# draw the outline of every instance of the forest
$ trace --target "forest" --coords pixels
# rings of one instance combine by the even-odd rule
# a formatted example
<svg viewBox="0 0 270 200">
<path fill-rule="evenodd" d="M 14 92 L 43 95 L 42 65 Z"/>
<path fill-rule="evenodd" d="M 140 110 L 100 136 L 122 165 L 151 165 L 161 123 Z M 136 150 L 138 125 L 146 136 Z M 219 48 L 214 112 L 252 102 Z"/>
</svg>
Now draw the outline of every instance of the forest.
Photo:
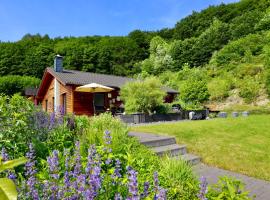
<svg viewBox="0 0 270 200">
<path fill-rule="evenodd" d="M 27 76 L 41 79 L 45 68 L 53 65 L 53 57 L 57 54 L 64 56 L 64 68 L 92 72 L 144 78 L 152 76 L 157 76 L 165 84 L 181 91 L 180 100 L 195 105 L 209 100 L 221 101 L 236 93 L 247 103 L 256 102 L 257 98 L 270 93 L 270 77 L 269 73 L 270 59 L 270 2 L 266 0 L 242 0 L 236 3 L 222 4 L 215 6 L 211 6 L 199 12 L 195 12 L 177 22 L 174 28 L 166 28 L 156 31 L 134 30 L 126 36 L 99 36 L 51 38 L 47 35 L 34 34 L 36 35 L 26 34 L 21 40 L 14 42 L 0 42 L 0 86 L 5 76 L 12 77 L 12 75 Z M 192 93 L 200 94 L 193 98 Z"/>
</svg>

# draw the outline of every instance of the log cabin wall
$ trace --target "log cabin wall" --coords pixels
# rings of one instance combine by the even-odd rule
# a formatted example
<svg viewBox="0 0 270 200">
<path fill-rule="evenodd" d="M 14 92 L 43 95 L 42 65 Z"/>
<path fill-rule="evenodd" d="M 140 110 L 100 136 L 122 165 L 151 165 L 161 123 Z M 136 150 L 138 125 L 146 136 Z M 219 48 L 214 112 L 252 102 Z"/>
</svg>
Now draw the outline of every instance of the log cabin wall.
<svg viewBox="0 0 270 200">
<path fill-rule="evenodd" d="M 74 112 L 73 103 L 73 90 L 72 86 L 66 85 L 66 86 L 61 83 L 60 84 L 60 106 L 64 107 L 63 106 L 64 98 L 65 95 L 66 101 L 66 113 L 72 113 Z"/>
<path fill-rule="evenodd" d="M 74 92 L 74 113 L 77 115 L 86 115 L 90 116 L 94 115 L 93 102 L 93 95 L 92 93 Z"/>
<path fill-rule="evenodd" d="M 49 86 L 41 102 L 42 106 L 42 108 L 43 110 L 48 112 L 50 113 L 54 111 L 54 107 L 53 109 L 54 103 L 54 80 L 53 78 L 49 84 Z"/>
</svg>

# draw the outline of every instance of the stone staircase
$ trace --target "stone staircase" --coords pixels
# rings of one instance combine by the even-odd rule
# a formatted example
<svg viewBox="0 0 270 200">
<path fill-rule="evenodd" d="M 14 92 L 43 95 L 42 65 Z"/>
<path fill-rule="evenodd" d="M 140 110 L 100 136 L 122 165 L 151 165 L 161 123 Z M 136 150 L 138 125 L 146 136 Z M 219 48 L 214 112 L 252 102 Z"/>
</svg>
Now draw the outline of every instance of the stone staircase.
<svg viewBox="0 0 270 200">
<path fill-rule="evenodd" d="M 140 143 L 148 147 L 154 151 L 158 156 L 168 155 L 176 159 L 182 159 L 189 163 L 193 165 L 200 163 L 201 158 L 195 155 L 187 153 L 187 150 L 186 145 L 180 145 L 176 144 L 176 140 L 175 137 L 158 135 L 151 134 L 145 133 L 133 132 L 129 132 L 129 136 L 135 137 L 139 139 Z"/>
</svg>

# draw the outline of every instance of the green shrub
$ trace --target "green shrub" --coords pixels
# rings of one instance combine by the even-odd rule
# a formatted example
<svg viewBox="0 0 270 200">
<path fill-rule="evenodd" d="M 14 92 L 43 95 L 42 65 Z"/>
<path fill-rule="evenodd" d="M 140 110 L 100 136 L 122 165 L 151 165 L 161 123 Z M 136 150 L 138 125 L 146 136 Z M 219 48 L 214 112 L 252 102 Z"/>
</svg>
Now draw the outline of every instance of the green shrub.
<svg viewBox="0 0 270 200">
<path fill-rule="evenodd" d="M 266 89 L 267 93 L 270 98 L 270 69 L 269 69 L 267 70 L 266 71 L 266 83 L 265 81 Z"/>
<path fill-rule="evenodd" d="M 121 152 L 124 145 L 122 144 L 126 144 L 128 136 L 127 137 L 128 130 L 127 126 L 118 119 L 113 117 L 110 113 L 104 113 L 97 116 L 94 116 L 90 118 L 87 117 L 89 121 L 88 125 L 85 121 L 86 127 L 83 132 L 81 138 L 81 142 L 85 144 L 86 146 L 89 144 L 103 145 L 104 140 L 103 139 L 104 132 L 108 130 L 110 131 L 112 135 L 113 141 L 112 149 L 117 152 Z M 82 119 L 82 117 L 79 118 Z"/>
<path fill-rule="evenodd" d="M 263 48 L 267 42 L 267 37 L 266 39 L 265 34 L 251 34 L 243 38 L 241 38 L 235 41 L 232 41 L 222 49 L 218 52 L 214 54 L 210 62 L 212 65 L 219 66 L 217 67 L 227 65 L 231 63 L 237 63 L 246 62 L 248 56 L 250 60 L 250 56 L 256 56 L 262 54 L 263 50 Z"/>
<path fill-rule="evenodd" d="M 260 90 L 261 86 L 259 82 L 255 79 L 251 77 L 248 76 L 244 78 L 244 79 L 240 81 L 239 86 L 239 96 L 243 98 L 246 103 L 250 103 L 255 101 L 259 95 L 260 94 Z"/>
<path fill-rule="evenodd" d="M 140 112 L 147 113 L 152 113 L 156 107 L 161 105 L 163 104 L 163 100 L 166 94 L 162 89 L 162 85 L 160 81 L 158 79 L 154 78 L 148 78 L 143 81 L 140 81 L 130 82 L 125 85 L 121 88 L 121 96 L 124 102 L 125 106 L 125 112 L 130 113 Z"/>
<path fill-rule="evenodd" d="M 180 83 L 180 101 L 181 99 L 184 103 L 189 104 L 199 105 L 204 102 L 208 100 L 210 95 L 207 87 L 207 83 L 206 80 L 201 80 L 194 78 L 189 78 L 189 79 Z"/>
<path fill-rule="evenodd" d="M 244 186 L 242 182 L 238 180 L 231 178 L 229 178 L 225 176 L 220 178 L 217 184 L 209 188 L 209 191 L 206 196 L 208 200 L 225 199 L 235 199 L 248 200 L 252 199 L 248 196 L 248 192 L 244 191 Z"/>
<path fill-rule="evenodd" d="M 208 90 L 210 94 L 210 100 L 217 100 L 219 101 L 224 99 L 228 97 L 229 96 L 229 92 L 231 88 L 231 85 L 228 80 L 223 79 L 219 78 L 215 78 L 210 81 L 207 86 L 208 86 Z"/>
<path fill-rule="evenodd" d="M 40 80 L 36 78 L 32 77 L 25 76 L 9 75 L 10 76 L 6 76 L 0 77 L 0 94 L 2 93 L 8 95 L 12 95 L 16 93 L 24 94 L 23 93 L 25 88 L 26 89 L 28 87 L 38 87 L 40 82 Z"/>
<path fill-rule="evenodd" d="M 197 199 L 198 189 L 199 191 L 197 178 L 193 173 L 193 171 L 191 167 L 184 161 L 178 159 L 174 159 L 167 157 L 166 157 L 162 159 L 161 164 L 161 171 L 159 172 L 160 178 L 161 183 L 164 187 L 169 188 L 167 195 L 168 195 L 168 199 L 181 199 L 186 200 L 193 199 Z"/>
</svg>

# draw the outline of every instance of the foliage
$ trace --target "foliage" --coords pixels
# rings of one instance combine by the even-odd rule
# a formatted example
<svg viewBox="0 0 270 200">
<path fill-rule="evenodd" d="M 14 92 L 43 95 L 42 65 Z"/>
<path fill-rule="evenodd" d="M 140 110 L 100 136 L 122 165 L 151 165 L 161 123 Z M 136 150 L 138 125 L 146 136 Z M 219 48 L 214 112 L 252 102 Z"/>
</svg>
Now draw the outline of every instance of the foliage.
<svg viewBox="0 0 270 200">
<path fill-rule="evenodd" d="M 160 181 L 166 188 L 170 187 L 174 188 L 173 190 L 169 190 L 168 192 L 168 196 L 169 196 L 173 199 L 187 199 L 185 200 L 192 199 L 196 199 L 198 191 L 198 181 L 196 177 L 194 175 L 192 171 L 192 168 L 186 164 L 183 160 L 173 159 L 169 157 L 165 157 L 161 163 L 161 169 L 162 169 L 159 175 L 161 176 Z"/>
<path fill-rule="evenodd" d="M 149 74 L 153 74 L 156 75 L 167 70 L 172 70 L 173 68 L 173 61 L 170 55 L 169 54 L 169 49 L 170 47 L 168 43 L 160 37 L 158 35 L 151 40 L 149 51 L 150 51 L 150 57 L 142 62 L 141 65 L 141 69 Z"/>
<path fill-rule="evenodd" d="M 39 86 L 40 80 L 36 78 L 24 76 L 10 75 L 6 76 L 0 77 L 0 94 L 12 95 L 16 93 L 24 94 L 24 90 L 29 87 L 35 87 L 35 88 Z"/>
<path fill-rule="evenodd" d="M 9 178 L 0 178 L 0 198 L 4 200 L 16 200 L 17 198 L 17 191 L 15 183 Z M 6 158 L 2 157 L 4 155 L 1 155 L 0 158 L 0 172 L 4 172 L 6 170 L 12 169 L 17 166 L 20 165 L 24 164 L 27 160 L 24 158 L 23 157 L 18 159 L 10 160 L 6 160 Z"/>
<path fill-rule="evenodd" d="M 230 84 L 229 80 L 219 78 L 215 78 L 210 81 L 207 86 L 208 86 L 208 90 L 210 94 L 210 100 L 215 100 L 219 101 L 224 100 L 227 96 L 228 98 L 229 94 L 231 87 L 231 82 Z"/>
<path fill-rule="evenodd" d="M 259 95 L 260 93 L 260 86 L 259 82 L 255 79 L 247 76 L 240 82 L 239 90 L 240 89 L 239 93 L 240 97 L 244 98 L 247 104 L 248 103 L 254 102 Z"/>
<path fill-rule="evenodd" d="M 262 12 L 257 10 L 253 10 L 248 12 L 247 12 L 235 18 L 231 21 L 230 28 L 230 32 L 233 39 L 238 39 L 245 36 L 249 34 L 252 34 L 256 32 L 256 25 L 260 20 L 262 17 Z"/>
<path fill-rule="evenodd" d="M 265 13 L 265 14 L 257 24 L 255 28 L 258 30 L 269 30 L 270 28 L 270 9 L 268 9 Z"/>
<path fill-rule="evenodd" d="M 154 78 L 148 78 L 143 81 L 137 81 L 128 83 L 121 88 L 121 96 L 125 104 L 125 111 L 128 113 L 140 112 L 147 113 L 153 113 L 154 109 L 158 106 L 162 105 L 163 103 L 163 98 L 165 97 L 166 93 L 162 90 L 162 85 L 158 79 Z"/>
<path fill-rule="evenodd" d="M 222 199 L 235 200 L 239 199 L 244 200 L 248 200 L 252 199 L 248 196 L 248 192 L 245 192 L 243 183 L 241 183 L 241 181 L 231 178 L 229 178 L 225 176 L 226 177 L 221 177 L 218 182 L 219 183 L 215 185 L 211 187 L 210 187 L 209 191 L 206 196 L 207 196 L 208 199 L 213 200 Z"/>
<path fill-rule="evenodd" d="M 180 94 L 180 99 L 186 103 L 200 104 L 208 100 L 210 95 L 209 94 L 206 81 L 202 80 L 192 79 L 191 78 L 184 82 L 183 82 L 180 88 L 181 93 Z"/>
<path fill-rule="evenodd" d="M 0 148 L 5 147 L 10 153 L 10 158 L 15 158 L 19 156 L 23 156 L 26 152 L 28 143 L 32 141 L 36 149 L 38 157 L 42 158 L 46 158 L 49 152 L 49 149 L 57 149 L 61 150 L 64 148 L 71 147 L 74 142 L 74 138 L 77 137 L 72 129 L 71 131 L 70 128 L 73 119 L 69 117 L 65 117 L 61 114 L 57 115 L 53 113 L 49 115 L 37 107 L 34 107 L 33 103 L 29 101 L 23 97 L 16 94 L 11 97 L 4 96 L 0 96 L 0 108 L 2 112 L 0 112 L 0 119 L 1 117 L 0 126 Z"/>
<path fill-rule="evenodd" d="M 267 39 L 264 34 L 252 34 L 247 36 L 231 42 L 216 54 L 215 54 L 210 62 L 210 64 L 216 65 L 218 67 L 225 66 L 231 63 L 238 63 L 245 62 L 245 57 L 247 53 L 251 53 L 252 56 L 256 56 L 262 54 L 264 45 L 267 43 Z"/>
</svg>

